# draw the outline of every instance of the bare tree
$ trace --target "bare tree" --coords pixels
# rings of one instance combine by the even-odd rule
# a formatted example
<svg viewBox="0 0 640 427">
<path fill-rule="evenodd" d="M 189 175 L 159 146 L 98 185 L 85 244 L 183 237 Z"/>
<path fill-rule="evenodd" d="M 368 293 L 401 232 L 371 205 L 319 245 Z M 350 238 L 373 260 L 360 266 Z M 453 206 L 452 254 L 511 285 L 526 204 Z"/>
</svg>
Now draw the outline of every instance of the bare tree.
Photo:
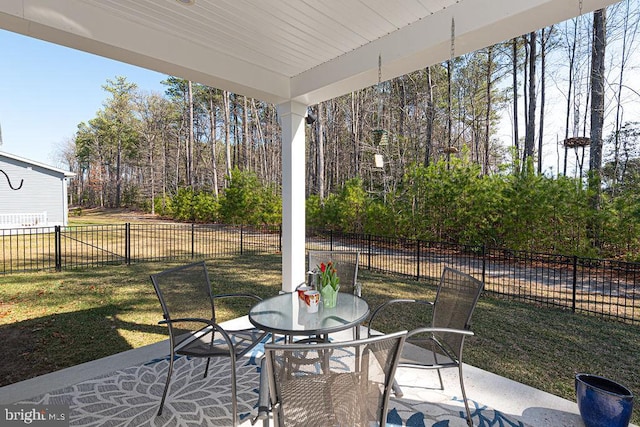
<svg viewBox="0 0 640 427">
<path fill-rule="evenodd" d="M 484 174 L 489 174 L 489 155 L 491 120 L 491 113 L 493 106 L 492 101 L 493 61 L 493 46 L 487 47 L 487 61 L 486 84 L 486 99 L 485 122 L 485 140 L 483 170 Z"/>
<path fill-rule="evenodd" d="M 602 134 L 604 118 L 605 61 L 606 35 L 606 29 L 605 25 L 606 15 L 605 9 L 600 9 L 593 12 L 593 30 L 591 76 L 591 140 L 589 164 L 589 174 L 588 185 L 590 192 L 590 200 L 591 208 L 595 211 L 600 210 L 601 196 L 602 150 Z M 600 247 L 600 223 L 597 215 L 593 215 L 587 230 L 588 235 L 594 247 Z"/>
<path fill-rule="evenodd" d="M 577 44 L 577 35 L 579 22 L 577 18 L 572 21 L 574 25 L 573 30 L 573 36 L 570 41 L 567 37 L 568 57 L 569 62 L 568 65 L 568 82 L 566 100 L 567 100 L 565 122 L 565 135 L 564 140 L 567 141 L 569 137 L 570 126 L 569 128 L 572 106 L 572 97 L 573 83 L 575 68 L 575 60 Z M 563 170 L 562 174 L 566 176 L 567 170 L 568 151 L 569 147 L 565 143 L 564 152 Z M 569 31 L 565 31 L 565 34 L 568 35 Z"/>
<path fill-rule="evenodd" d="M 606 9 L 598 9 L 593 14 L 593 41 L 592 54 L 591 77 L 592 86 L 591 87 L 591 141 L 589 165 L 589 170 L 590 174 L 589 185 L 592 195 L 591 204 L 593 209 L 598 210 L 600 206 L 600 188 L 602 168 L 602 136 L 604 117 L 605 65 L 606 31 L 605 23 L 606 19 Z"/>
<path fill-rule="evenodd" d="M 546 89 L 546 57 L 549 39 L 551 38 L 554 30 L 552 25 L 547 32 L 545 28 L 541 29 L 540 48 L 541 65 L 540 76 L 540 105 L 539 118 L 540 116 L 539 125 L 538 148 L 538 174 L 542 174 L 542 162 L 543 158 L 542 154 L 543 148 L 544 123 L 545 113 Z"/>
<path fill-rule="evenodd" d="M 536 102 L 536 71 L 537 32 L 530 32 L 528 39 L 529 50 L 528 85 L 528 101 L 527 120 L 525 134 L 525 141 L 523 159 L 523 167 L 526 167 L 527 158 L 534 156 L 535 138 L 535 124 Z"/>
<path fill-rule="evenodd" d="M 209 141 L 211 149 L 211 159 L 212 181 L 213 192 L 216 200 L 219 198 L 218 181 L 217 158 L 217 108 L 215 104 L 215 94 L 216 90 L 209 87 L 207 91 L 208 99 L 209 124 L 210 130 Z"/>
<path fill-rule="evenodd" d="M 632 13 L 630 6 L 631 0 L 626 0 L 625 4 L 626 6 L 621 14 L 622 16 L 622 44 L 619 56 L 620 61 L 618 79 L 615 95 L 616 97 L 615 121 L 614 126 L 614 148 L 613 169 L 612 194 L 615 196 L 618 182 L 618 176 L 621 176 L 619 169 L 620 159 L 620 144 L 621 146 L 620 136 L 623 120 L 623 110 L 622 105 L 623 99 L 624 77 L 627 66 L 633 52 L 634 43 L 638 28 L 640 14 L 637 10 Z"/>
<path fill-rule="evenodd" d="M 231 140 L 230 117 L 230 93 L 227 91 L 223 91 L 223 104 L 224 126 L 225 148 L 225 157 L 226 167 L 225 171 L 227 183 L 231 178 L 231 170 L 232 166 L 231 159 Z"/>
<path fill-rule="evenodd" d="M 424 165 L 427 166 L 431 163 L 433 140 L 433 128 L 435 116 L 432 76 L 431 67 L 426 67 L 426 101 L 425 124 L 425 144 Z"/>
<path fill-rule="evenodd" d="M 188 116 L 188 140 L 185 148 L 186 162 L 186 183 L 189 187 L 193 185 L 193 173 L 194 165 L 193 158 L 194 136 L 194 114 L 193 91 L 193 86 L 191 81 L 189 79 L 187 87 Z"/>
<path fill-rule="evenodd" d="M 512 89 L 513 95 L 513 126 L 514 146 L 517 154 L 519 157 L 519 143 L 518 120 L 518 47 L 517 38 L 512 38 L 512 69 L 513 85 Z"/>
<path fill-rule="evenodd" d="M 325 199 L 325 143 L 324 138 L 325 130 L 325 121 L 323 111 L 324 103 L 319 103 L 316 110 L 317 116 L 316 122 L 317 136 L 316 138 L 317 142 L 317 180 L 316 178 L 318 194 L 321 201 Z"/>
</svg>

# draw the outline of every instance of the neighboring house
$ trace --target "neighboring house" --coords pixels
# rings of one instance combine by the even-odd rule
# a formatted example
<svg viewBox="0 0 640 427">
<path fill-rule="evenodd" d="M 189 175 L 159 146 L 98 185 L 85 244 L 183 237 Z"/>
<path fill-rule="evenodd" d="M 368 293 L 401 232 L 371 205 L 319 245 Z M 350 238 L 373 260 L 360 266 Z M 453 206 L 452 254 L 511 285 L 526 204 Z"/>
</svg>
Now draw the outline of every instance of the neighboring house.
<svg viewBox="0 0 640 427">
<path fill-rule="evenodd" d="M 0 151 L 0 229 L 35 227 L 67 226 L 68 220 L 68 199 L 67 195 L 68 179 L 76 175 L 69 172 Z"/>
</svg>

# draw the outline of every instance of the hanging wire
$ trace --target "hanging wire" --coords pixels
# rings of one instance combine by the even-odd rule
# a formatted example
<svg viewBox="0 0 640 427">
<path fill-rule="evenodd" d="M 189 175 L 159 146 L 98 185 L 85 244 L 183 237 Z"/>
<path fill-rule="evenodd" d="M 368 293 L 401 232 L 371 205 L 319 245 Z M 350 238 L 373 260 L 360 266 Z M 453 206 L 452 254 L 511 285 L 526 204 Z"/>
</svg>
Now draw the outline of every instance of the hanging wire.
<svg viewBox="0 0 640 427">
<path fill-rule="evenodd" d="M 379 54 L 378 61 L 378 83 L 377 88 L 378 104 L 377 127 L 374 131 L 374 142 L 378 145 L 387 145 L 388 141 L 388 136 L 387 131 L 382 128 L 383 104 L 384 100 L 383 97 L 384 93 L 384 89 L 382 85 L 382 61 L 381 54 Z"/>
<path fill-rule="evenodd" d="M 377 85 L 378 99 L 378 109 L 377 126 L 379 130 L 381 127 L 381 118 L 383 110 L 383 102 L 382 95 L 383 91 L 381 81 L 382 83 L 382 60 L 381 55 L 379 52 L 378 63 L 378 81 Z"/>
<path fill-rule="evenodd" d="M 452 17 L 451 22 L 451 31 L 450 44 L 451 42 L 450 49 L 450 59 L 453 63 L 453 61 L 455 57 L 455 21 L 454 17 Z"/>
<path fill-rule="evenodd" d="M 452 146 L 452 115 L 451 106 L 452 102 L 451 83 L 452 79 L 453 63 L 455 56 L 455 20 L 452 16 L 451 23 L 450 48 L 450 58 L 447 65 L 448 81 L 448 100 L 447 125 L 448 129 L 447 134 L 447 146 L 445 150 L 447 158 L 447 169 L 449 166 L 450 156 L 454 149 Z"/>
</svg>

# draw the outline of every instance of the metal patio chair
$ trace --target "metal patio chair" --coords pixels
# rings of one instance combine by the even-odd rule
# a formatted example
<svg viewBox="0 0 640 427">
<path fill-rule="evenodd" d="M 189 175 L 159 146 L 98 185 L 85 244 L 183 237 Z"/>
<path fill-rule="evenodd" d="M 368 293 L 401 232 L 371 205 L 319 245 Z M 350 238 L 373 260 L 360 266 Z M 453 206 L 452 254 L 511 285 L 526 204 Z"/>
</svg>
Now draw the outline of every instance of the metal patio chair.
<svg viewBox="0 0 640 427">
<path fill-rule="evenodd" d="M 408 351 L 409 345 L 405 347 L 398 366 L 403 367 L 430 369 L 437 369 L 440 385 L 440 389 L 444 389 L 440 369 L 457 367 L 461 389 L 466 411 L 467 423 L 472 426 L 471 414 L 464 385 L 462 367 L 462 357 L 464 341 L 466 337 L 474 335 L 470 328 L 472 315 L 482 291 L 484 283 L 471 276 L 451 268 L 445 267 L 441 276 L 436 297 L 434 302 L 409 299 L 400 299 L 388 301 L 375 309 L 370 317 L 368 335 L 372 337 L 375 324 L 375 318 L 385 310 L 398 304 L 413 304 L 421 306 L 432 306 L 432 319 L 430 327 L 421 327 L 410 331 L 407 336 L 406 343 L 415 344 L 430 351 Z M 399 397 L 403 394 L 400 389 L 394 382 L 394 390 Z"/>
<path fill-rule="evenodd" d="M 247 298 L 259 301 L 259 297 L 248 294 L 234 294 L 214 295 L 205 262 L 202 261 L 169 269 L 150 276 L 156 293 L 162 307 L 164 320 L 158 323 L 167 325 L 170 345 L 170 356 L 166 382 L 159 408 L 158 415 L 162 414 L 173 371 L 174 360 L 177 354 L 192 357 L 208 358 L 203 377 L 207 377 L 211 357 L 229 357 L 231 365 L 231 385 L 233 426 L 237 425 L 236 368 L 236 360 L 248 352 L 265 337 L 267 333 L 251 328 L 236 330 L 226 330 L 217 323 L 215 301 L 227 298 Z"/>
<path fill-rule="evenodd" d="M 320 427 L 331 426 L 369 427 L 373 425 L 385 426 L 391 387 L 399 357 L 407 331 L 360 340 L 314 344 L 265 344 L 265 356 L 261 378 L 258 415 L 254 421 L 262 419 L 265 426 L 268 421 L 269 407 L 273 415 L 273 426 L 316 426 Z"/>
<path fill-rule="evenodd" d="M 310 250 L 308 253 L 308 270 L 312 271 L 317 268 L 322 263 L 327 264 L 329 261 L 333 263 L 340 281 L 340 292 L 351 293 L 359 297 L 361 296 L 361 287 L 358 281 L 359 251 L 335 250 Z"/>
<path fill-rule="evenodd" d="M 322 262 L 326 264 L 331 261 L 336 269 L 337 275 L 340 280 L 340 292 L 349 293 L 361 297 L 361 285 L 358 281 L 358 273 L 360 252 L 356 251 L 341 250 L 310 250 L 308 253 L 308 270 L 311 271 L 318 268 Z M 358 324 L 353 331 L 353 339 L 360 339 L 360 327 Z"/>
</svg>

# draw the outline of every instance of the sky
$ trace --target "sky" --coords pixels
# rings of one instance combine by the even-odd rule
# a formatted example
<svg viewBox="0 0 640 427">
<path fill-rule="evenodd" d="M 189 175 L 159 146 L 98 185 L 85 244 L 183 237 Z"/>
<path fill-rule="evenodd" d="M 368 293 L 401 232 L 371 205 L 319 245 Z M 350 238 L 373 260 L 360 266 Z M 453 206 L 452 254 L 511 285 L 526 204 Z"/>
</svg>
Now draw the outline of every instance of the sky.
<svg viewBox="0 0 640 427">
<path fill-rule="evenodd" d="M 78 124 L 93 119 L 109 95 L 103 88 L 108 79 L 113 80 L 118 76 L 125 76 L 129 82 L 137 84 L 139 90 L 163 93 L 166 87 L 159 82 L 166 79 L 166 75 L 3 30 L 0 30 L 0 51 L 2 55 L 2 65 L 0 69 L 0 124 L 2 139 L 1 151 L 56 167 L 65 167 L 57 160 L 60 147 L 73 138 Z"/>
</svg>

